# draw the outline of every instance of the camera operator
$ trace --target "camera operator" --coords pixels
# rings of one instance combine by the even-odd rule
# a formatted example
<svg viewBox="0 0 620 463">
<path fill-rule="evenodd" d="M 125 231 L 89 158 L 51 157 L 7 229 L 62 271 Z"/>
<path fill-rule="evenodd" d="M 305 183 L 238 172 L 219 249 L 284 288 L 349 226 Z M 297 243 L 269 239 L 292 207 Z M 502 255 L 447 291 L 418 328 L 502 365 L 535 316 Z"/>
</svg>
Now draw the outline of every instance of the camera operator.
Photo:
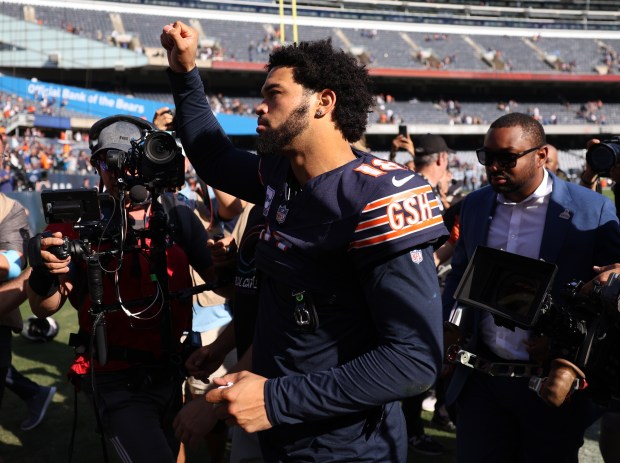
<svg viewBox="0 0 620 463">
<path fill-rule="evenodd" d="M 512 113 L 501 117 L 492 123 L 484 139 L 484 146 L 477 150 L 478 161 L 485 165 L 490 185 L 469 194 L 463 201 L 460 216 L 460 234 L 452 261 L 452 272 L 448 275 L 444 292 L 444 310 L 446 314 L 454 307 L 453 294 L 476 248 L 480 245 L 535 259 L 540 259 L 558 266 L 551 292 L 553 297 L 558 296 L 565 284 L 572 280 L 588 281 L 594 277 L 593 265 L 607 265 L 617 261 L 620 254 L 620 228 L 611 202 L 600 195 L 559 179 L 545 169 L 547 149 L 544 130 L 540 123 L 526 114 Z M 529 378 L 524 374 L 520 376 L 493 376 L 484 371 L 457 364 L 448 392 L 447 401 L 457 403 L 457 462 L 506 461 L 507 454 L 515 457 L 510 461 L 561 462 L 576 461 L 585 430 L 597 417 L 597 411 L 586 393 L 574 395 L 571 401 L 558 408 L 550 407 L 529 390 Z M 513 330 L 498 326 L 490 313 L 465 306 L 454 312 L 460 315 L 459 332 L 454 332 L 452 337 L 459 338 L 466 350 L 492 363 L 523 364 L 549 362 L 546 338 L 534 336 L 531 332 L 517 327 Z"/>
<path fill-rule="evenodd" d="M 64 259 L 56 253 L 64 245 L 63 237 L 78 238 L 71 224 L 50 224 L 46 229 L 53 234 L 38 235 L 31 242 L 33 270 L 29 281 L 28 296 L 32 311 L 41 318 L 59 311 L 67 298 L 78 312 L 80 332 L 72 340 L 77 354 L 70 374 L 77 388 L 93 395 L 100 427 L 123 461 L 175 462 L 179 448 L 170 424 L 181 406 L 181 385 L 183 380 L 181 334 L 191 329 L 192 307 L 191 298 L 179 299 L 170 295 L 186 292 L 192 285 L 189 270 L 189 263 L 198 271 L 206 282 L 212 282 L 214 278 L 205 229 L 189 208 L 169 194 L 159 195 L 163 208 L 154 199 L 160 190 L 151 185 L 168 184 L 169 178 L 144 179 L 131 176 L 127 167 L 137 155 L 140 162 L 145 153 L 136 154 L 134 141 L 156 128 L 149 123 L 130 116 L 113 116 L 97 122 L 90 131 L 91 162 L 99 172 L 105 191 L 113 198 L 113 207 L 102 209 L 104 233 L 92 242 L 101 271 L 102 296 L 100 301 L 93 300 L 101 293 L 91 288 L 90 262 L 74 253 Z M 173 171 L 183 183 L 183 160 L 179 158 L 180 168 Z M 137 185 L 128 193 L 125 187 L 137 180 Z M 101 316 L 105 322 L 97 324 Z"/>
</svg>

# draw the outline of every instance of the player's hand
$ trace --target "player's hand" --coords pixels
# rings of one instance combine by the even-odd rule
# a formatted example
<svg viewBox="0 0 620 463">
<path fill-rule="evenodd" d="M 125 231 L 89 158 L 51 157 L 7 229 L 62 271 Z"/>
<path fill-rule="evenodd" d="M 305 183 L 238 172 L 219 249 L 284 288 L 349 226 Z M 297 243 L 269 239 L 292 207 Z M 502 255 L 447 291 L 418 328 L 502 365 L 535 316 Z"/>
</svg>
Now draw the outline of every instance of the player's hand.
<svg viewBox="0 0 620 463">
<path fill-rule="evenodd" d="M 191 448 L 194 449 L 203 438 L 211 431 L 218 421 L 215 415 L 213 405 L 205 401 L 203 397 L 197 397 L 185 405 L 176 416 L 173 422 L 173 426 L 176 438 Z"/>
<path fill-rule="evenodd" d="M 166 49 L 170 68 L 175 72 L 180 73 L 188 72 L 196 67 L 196 58 L 198 42 L 198 34 L 194 29 L 180 21 L 175 21 L 174 23 L 164 26 L 160 39 L 162 46 Z"/>
<path fill-rule="evenodd" d="M 45 237 L 41 238 L 41 258 L 43 262 L 43 265 L 48 272 L 52 274 L 64 274 L 69 272 L 69 265 L 71 260 L 70 256 L 65 259 L 60 259 L 46 249 L 52 246 L 58 246 L 64 244 L 63 236 L 60 232 L 56 232 L 50 237 Z"/>
<path fill-rule="evenodd" d="M 201 347 L 194 351 L 188 358 L 185 363 L 185 367 L 189 375 L 194 377 L 206 383 L 209 383 L 209 376 L 221 366 L 225 358 L 225 353 L 220 352 L 213 343 L 206 346 Z"/>
<path fill-rule="evenodd" d="M 213 382 L 219 386 L 227 386 L 227 384 L 232 383 L 230 387 L 217 388 L 209 391 L 206 396 L 207 401 L 212 403 L 221 404 L 214 409 L 218 419 L 225 419 L 228 425 L 237 424 L 247 432 L 255 432 L 272 428 L 267 416 L 264 398 L 264 386 L 267 378 L 245 371 L 237 373 L 232 373 L 220 378 L 215 378 Z"/>
</svg>

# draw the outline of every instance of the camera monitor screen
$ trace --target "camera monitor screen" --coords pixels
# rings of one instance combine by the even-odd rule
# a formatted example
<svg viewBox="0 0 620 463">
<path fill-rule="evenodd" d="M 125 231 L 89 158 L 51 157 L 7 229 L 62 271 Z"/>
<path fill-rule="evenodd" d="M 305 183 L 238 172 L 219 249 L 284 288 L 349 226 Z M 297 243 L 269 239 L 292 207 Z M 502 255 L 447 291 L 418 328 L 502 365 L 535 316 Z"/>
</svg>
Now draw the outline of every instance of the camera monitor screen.
<svg viewBox="0 0 620 463">
<path fill-rule="evenodd" d="M 97 221 L 101 219 L 101 215 L 98 198 L 98 193 L 96 189 L 65 189 L 61 190 L 42 190 L 41 197 L 45 219 L 47 223 L 82 222 Z"/>
<path fill-rule="evenodd" d="M 455 300 L 485 310 L 510 322 L 516 326 L 526 329 L 531 328 L 535 325 L 539 310 L 545 300 L 545 296 L 550 289 L 557 270 L 554 264 L 483 246 L 478 246 L 455 292 Z"/>
</svg>

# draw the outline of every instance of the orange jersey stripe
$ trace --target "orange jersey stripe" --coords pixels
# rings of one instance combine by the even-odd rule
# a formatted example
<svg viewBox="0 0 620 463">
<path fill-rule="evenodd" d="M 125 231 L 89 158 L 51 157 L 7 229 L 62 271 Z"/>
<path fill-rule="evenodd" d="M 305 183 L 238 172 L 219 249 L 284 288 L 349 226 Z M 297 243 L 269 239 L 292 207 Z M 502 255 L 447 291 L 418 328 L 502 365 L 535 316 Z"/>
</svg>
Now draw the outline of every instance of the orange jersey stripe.
<svg viewBox="0 0 620 463">
<path fill-rule="evenodd" d="M 442 216 L 436 216 L 429 219 L 424 222 L 404 227 L 399 230 L 393 230 L 383 234 L 352 242 L 349 248 L 360 248 L 375 245 L 383 242 L 388 241 L 429 228 L 442 223 L 443 221 Z"/>
<path fill-rule="evenodd" d="M 430 185 L 425 185 L 400 192 L 374 201 L 366 205 L 362 212 L 367 212 L 387 205 L 393 202 L 397 202 L 411 196 L 427 193 L 432 191 Z"/>
</svg>

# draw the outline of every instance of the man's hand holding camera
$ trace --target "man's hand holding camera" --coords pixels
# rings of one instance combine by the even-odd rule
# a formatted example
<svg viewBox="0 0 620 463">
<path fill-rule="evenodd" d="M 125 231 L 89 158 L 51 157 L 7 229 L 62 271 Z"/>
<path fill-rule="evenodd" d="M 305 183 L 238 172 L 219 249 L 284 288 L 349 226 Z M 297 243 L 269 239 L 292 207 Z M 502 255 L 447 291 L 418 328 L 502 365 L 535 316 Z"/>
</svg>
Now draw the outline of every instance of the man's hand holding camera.
<svg viewBox="0 0 620 463">
<path fill-rule="evenodd" d="M 64 259 L 58 258 L 54 253 L 50 252 L 50 248 L 57 246 L 62 246 L 64 243 L 63 236 L 60 232 L 56 232 L 49 236 L 40 238 L 40 243 L 42 267 L 43 267 L 51 274 L 61 275 L 69 272 L 69 265 L 71 260 L 70 256 Z"/>
<path fill-rule="evenodd" d="M 159 130 L 170 131 L 174 130 L 174 114 L 168 106 L 157 109 L 153 118 L 153 123 Z"/>
<path fill-rule="evenodd" d="M 414 147 L 413 142 L 409 136 L 400 134 L 392 140 L 390 151 L 390 160 L 394 160 L 397 152 L 401 150 L 407 151 L 413 158 L 414 154 Z"/>
</svg>

